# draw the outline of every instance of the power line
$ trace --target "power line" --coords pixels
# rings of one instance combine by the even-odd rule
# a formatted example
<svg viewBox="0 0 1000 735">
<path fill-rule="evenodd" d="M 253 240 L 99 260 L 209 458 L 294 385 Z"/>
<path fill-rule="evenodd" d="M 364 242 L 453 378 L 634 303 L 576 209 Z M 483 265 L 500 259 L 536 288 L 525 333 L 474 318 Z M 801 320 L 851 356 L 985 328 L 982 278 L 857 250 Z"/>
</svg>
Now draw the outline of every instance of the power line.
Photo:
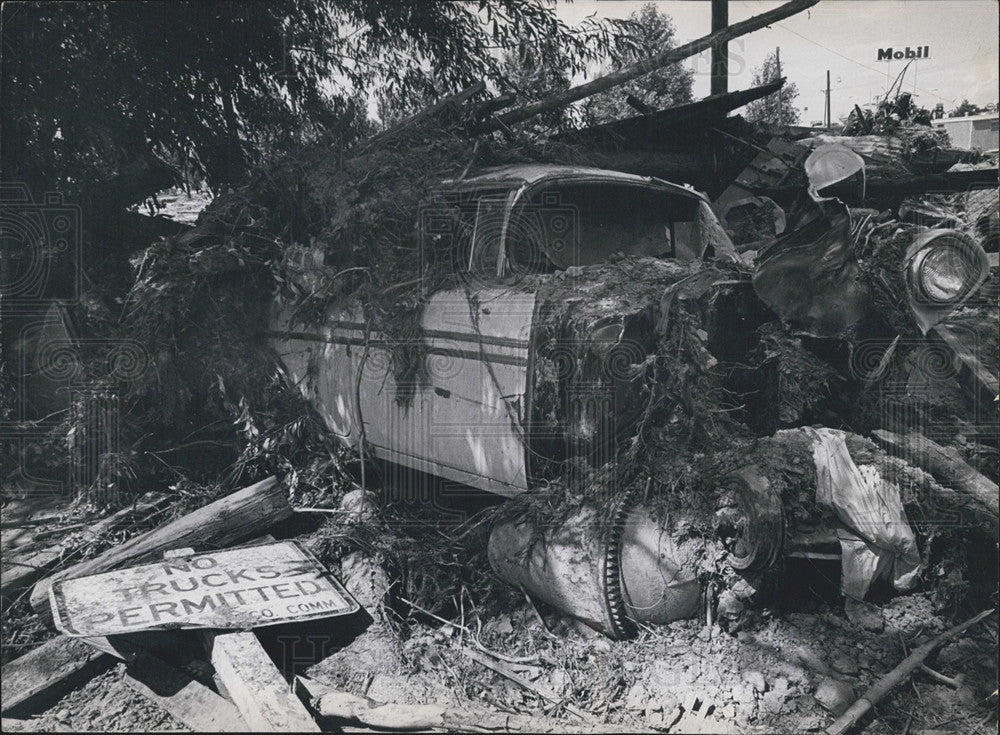
<svg viewBox="0 0 1000 735">
<path fill-rule="evenodd" d="M 777 26 L 799 37 L 804 40 L 833 54 L 856 65 L 883 76 L 884 72 L 876 68 L 867 65 L 843 54 L 821 43 L 809 38 L 781 23 L 775 22 L 773 25 Z M 935 93 L 931 90 L 918 88 L 922 93 L 926 93 L 942 101 L 954 104 L 958 98 L 947 98 Z M 758 4 L 761 4 L 761 0 L 756 0 Z"/>
</svg>

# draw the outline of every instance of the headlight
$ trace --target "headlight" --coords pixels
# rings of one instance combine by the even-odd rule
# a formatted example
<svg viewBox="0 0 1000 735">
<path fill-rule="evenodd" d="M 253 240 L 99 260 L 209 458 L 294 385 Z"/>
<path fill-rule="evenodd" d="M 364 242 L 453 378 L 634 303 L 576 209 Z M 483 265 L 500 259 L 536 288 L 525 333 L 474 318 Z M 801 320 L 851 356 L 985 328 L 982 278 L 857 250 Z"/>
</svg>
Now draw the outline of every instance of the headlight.
<svg viewBox="0 0 1000 735">
<path fill-rule="evenodd" d="M 967 297 L 980 282 L 985 274 L 982 261 L 978 252 L 982 249 L 970 238 L 959 232 L 937 230 L 923 234 L 914 244 L 921 242 L 922 247 L 910 258 L 907 271 L 908 284 L 915 301 L 932 306 L 941 306 L 955 304 Z M 922 237 L 934 233 L 933 238 Z"/>
<path fill-rule="evenodd" d="M 927 330 L 954 309 L 961 305 L 981 284 L 989 272 L 988 258 L 982 247 L 966 234 L 953 230 L 927 230 L 919 234 L 908 249 L 905 268 L 911 307 L 923 331 Z"/>
</svg>

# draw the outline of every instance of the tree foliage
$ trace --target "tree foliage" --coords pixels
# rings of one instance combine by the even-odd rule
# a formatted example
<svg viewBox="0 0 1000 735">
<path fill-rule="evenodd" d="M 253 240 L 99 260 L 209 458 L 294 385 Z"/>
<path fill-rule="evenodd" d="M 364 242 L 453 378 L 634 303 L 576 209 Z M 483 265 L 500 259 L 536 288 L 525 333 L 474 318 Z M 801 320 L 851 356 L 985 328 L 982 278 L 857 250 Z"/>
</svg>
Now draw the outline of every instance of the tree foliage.
<svg viewBox="0 0 1000 735">
<path fill-rule="evenodd" d="M 800 120 L 800 114 L 795 102 L 799 93 L 795 83 L 786 83 L 779 92 L 749 103 L 743 116 L 750 122 L 767 123 L 777 125 L 794 125 Z M 773 52 L 753 71 L 753 86 L 761 86 L 777 80 L 780 76 L 778 66 L 777 52 Z"/>
<path fill-rule="evenodd" d="M 598 94 L 584 101 L 581 106 L 584 118 L 590 123 L 599 123 L 636 115 L 637 111 L 627 104 L 626 99 L 628 95 L 634 96 L 651 108 L 658 110 L 692 101 L 693 71 L 680 64 L 672 64 L 612 90 Z M 670 17 L 659 10 L 656 3 L 649 2 L 629 16 L 626 27 L 634 45 L 624 57 L 610 66 L 610 70 L 617 70 L 636 61 L 649 57 L 667 48 L 676 46 L 676 29 Z"/>
<path fill-rule="evenodd" d="M 545 0 L 504 0 L 474 3 L 440 3 L 417 0 L 288 0 L 279 3 L 185 2 L 25 3 L 3 5 L 3 164 L 5 179 L 26 182 L 37 193 L 56 189 L 79 201 L 106 199 L 108 181 L 126 179 L 134 185 L 120 188 L 118 206 L 140 201 L 163 185 L 163 176 L 136 176 L 165 160 L 192 168 L 217 187 L 239 181 L 250 163 L 312 138 L 347 145 L 365 126 L 365 105 L 358 102 L 371 95 L 400 108 L 442 95 L 482 79 L 502 88 L 504 63 L 496 50 L 515 49 L 520 42 L 554 44 L 564 52 L 568 73 L 580 72 L 596 61 L 620 55 L 631 46 L 616 22 L 589 21 L 572 29 L 557 18 L 552 3 Z"/>
<path fill-rule="evenodd" d="M 974 103 L 970 103 L 968 99 L 963 98 L 962 102 L 949 113 L 952 117 L 959 116 L 975 115 L 986 111 L 985 109 Z"/>
<path fill-rule="evenodd" d="M 503 81 L 502 92 L 514 94 L 518 104 L 539 100 L 554 92 L 569 88 L 571 81 L 571 60 L 562 47 L 550 39 L 536 44 L 523 42 L 503 55 Z M 567 125 L 571 119 L 569 108 L 561 108 L 527 122 L 528 128 L 535 130 L 558 128 Z"/>
</svg>

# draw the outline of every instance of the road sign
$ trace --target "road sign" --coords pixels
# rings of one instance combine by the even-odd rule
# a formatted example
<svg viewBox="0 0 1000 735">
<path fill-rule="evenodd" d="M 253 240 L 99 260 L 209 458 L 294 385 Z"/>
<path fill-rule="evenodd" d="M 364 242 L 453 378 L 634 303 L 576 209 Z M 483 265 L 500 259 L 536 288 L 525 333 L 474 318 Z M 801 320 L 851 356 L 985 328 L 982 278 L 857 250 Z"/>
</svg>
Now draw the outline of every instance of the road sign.
<svg viewBox="0 0 1000 735">
<path fill-rule="evenodd" d="M 359 606 L 337 579 L 303 548 L 291 540 L 277 543 L 202 553 L 86 577 L 58 581 L 51 586 L 50 601 L 57 629 L 70 636 L 103 636 L 158 629 L 187 628 L 244 629 L 355 613 Z"/>
</svg>

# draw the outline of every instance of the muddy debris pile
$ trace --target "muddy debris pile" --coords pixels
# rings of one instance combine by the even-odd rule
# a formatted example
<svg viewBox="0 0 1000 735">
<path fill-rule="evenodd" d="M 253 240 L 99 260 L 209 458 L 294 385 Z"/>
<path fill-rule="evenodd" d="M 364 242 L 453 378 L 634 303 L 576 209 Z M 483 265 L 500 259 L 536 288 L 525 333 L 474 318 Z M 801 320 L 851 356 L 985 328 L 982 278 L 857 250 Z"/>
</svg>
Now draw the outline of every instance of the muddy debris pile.
<svg viewBox="0 0 1000 735">
<path fill-rule="evenodd" d="M 152 702 L 171 717 L 155 723 L 200 731 L 378 729 L 491 731 L 844 732 L 859 725 L 878 732 L 995 722 L 997 485 L 996 166 L 950 149 L 905 95 L 853 115 L 841 133 L 755 128 L 729 112 L 782 86 L 779 82 L 544 140 L 502 126 L 504 103 L 473 87 L 349 150 L 309 149 L 278 163 L 206 209 L 190 231 L 160 239 L 138 254 L 120 329 L 145 346 L 151 368 L 127 388 L 129 446 L 100 482 L 166 487 L 84 530 L 4 560 L 5 650 L 4 729 L 87 725 L 68 711 L 117 675 L 137 701 Z M 484 202 L 441 209 L 440 181 L 462 182 L 511 163 L 606 168 L 675 180 L 697 211 L 694 229 L 707 246 L 689 258 L 613 252 L 601 261 L 476 280 L 461 237 L 427 238 L 427 212 L 449 212 L 444 232 L 471 236 Z M 505 418 L 531 485 L 499 498 L 374 457 L 364 431 L 347 447 L 264 333 L 275 307 L 288 310 L 295 332 L 325 335 L 298 357 L 315 374 L 335 343 L 331 313 L 351 313 L 357 375 L 336 375 L 359 393 L 372 342 L 380 359 L 387 415 L 419 413 L 452 392 L 434 384 L 428 363 L 438 343 L 469 322 L 478 336 L 462 359 L 477 361 L 483 394 L 466 400 Z M 482 332 L 487 290 L 530 301 L 525 335 Z M 422 316 L 446 289 L 463 297 L 449 330 L 426 330 Z M 501 389 L 496 367 L 522 369 L 526 391 L 513 397 Z M 452 434 L 475 446 L 476 431 L 452 421 Z M 127 728 L 143 724 L 122 714 L 97 724 Z M 484 358 L 486 347 L 526 352 L 500 360 Z"/>
</svg>

